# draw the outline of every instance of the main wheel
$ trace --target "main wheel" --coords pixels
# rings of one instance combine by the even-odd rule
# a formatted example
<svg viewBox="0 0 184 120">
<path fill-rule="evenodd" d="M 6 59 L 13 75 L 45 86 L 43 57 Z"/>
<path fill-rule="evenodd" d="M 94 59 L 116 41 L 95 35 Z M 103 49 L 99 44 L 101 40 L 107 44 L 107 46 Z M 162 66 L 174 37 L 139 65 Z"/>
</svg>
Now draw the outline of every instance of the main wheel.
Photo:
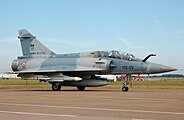
<svg viewBox="0 0 184 120">
<path fill-rule="evenodd" d="M 81 86 L 77 86 L 78 91 L 84 91 L 86 87 Z"/>
<path fill-rule="evenodd" d="M 129 88 L 127 87 L 122 87 L 122 91 L 124 92 L 128 92 Z"/>
<path fill-rule="evenodd" d="M 61 87 L 60 83 L 52 83 L 52 90 L 55 91 L 60 91 Z"/>
</svg>

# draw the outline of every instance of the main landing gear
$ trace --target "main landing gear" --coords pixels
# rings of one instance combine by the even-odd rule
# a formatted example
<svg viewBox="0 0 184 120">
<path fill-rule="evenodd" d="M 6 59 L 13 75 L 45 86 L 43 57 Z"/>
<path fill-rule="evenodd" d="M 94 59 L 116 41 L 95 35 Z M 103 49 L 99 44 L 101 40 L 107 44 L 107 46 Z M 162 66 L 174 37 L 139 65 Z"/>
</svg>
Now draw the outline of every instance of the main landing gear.
<svg viewBox="0 0 184 120">
<path fill-rule="evenodd" d="M 130 79 L 131 75 L 127 74 L 125 78 L 125 82 L 124 80 L 122 90 L 124 92 L 128 92 L 129 88 L 128 87 L 131 77 Z"/>
<path fill-rule="evenodd" d="M 60 91 L 61 89 L 61 84 L 59 83 L 52 83 L 52 90 L 55 91 Z M 84 86 L 77 86 L 78 91 L 84 91 L 86 87 Z"/>
<path fill-rule="evenodd" d="M 52 90 L 55 91 L 60 91 L 61 87 L 61 84 L 59 83 L 52 83 Z"/>
<path fill-rule="evenodd" d="M 78 91 L 84 91 L 86 87 L 81 86 L 77 86 Z"/>
</svg>

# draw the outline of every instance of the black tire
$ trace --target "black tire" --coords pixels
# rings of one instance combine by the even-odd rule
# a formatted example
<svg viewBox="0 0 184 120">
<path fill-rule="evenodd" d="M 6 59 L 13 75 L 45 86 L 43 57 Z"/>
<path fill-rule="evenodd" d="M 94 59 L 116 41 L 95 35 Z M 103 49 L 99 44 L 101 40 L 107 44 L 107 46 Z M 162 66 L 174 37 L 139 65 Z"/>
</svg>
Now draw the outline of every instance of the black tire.
<svg viewBox="0 0 184 120">
<path fill-rule="evenodd" d="M 129 88 L 127 87 L 122 87 L 122 91 L 124 92 L 128 92 Z"/>
<path fill-rule="evenodd" d="M 81 86 L 77 86 L 78 91 L 84 91 L 86 87 Z"/>
<path fill-rule="evenodd" d="M 52 90 L 55 91 L 60 91 L 61 87 L 60 83 L 52 83 Z"/>
</svg>

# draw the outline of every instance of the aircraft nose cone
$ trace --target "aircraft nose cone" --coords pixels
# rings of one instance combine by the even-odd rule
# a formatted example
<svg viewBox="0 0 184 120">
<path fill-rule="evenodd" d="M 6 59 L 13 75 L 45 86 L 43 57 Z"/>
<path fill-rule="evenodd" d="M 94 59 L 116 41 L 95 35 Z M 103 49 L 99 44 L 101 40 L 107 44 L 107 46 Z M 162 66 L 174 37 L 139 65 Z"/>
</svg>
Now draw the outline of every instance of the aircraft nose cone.
<svg viewBox="0 0 184 120">
<path fill-rule="evenodd" d="M 160 73 L 168 72 L 177 70 L 177 69 L 163 65 L 159 64 L 151 63 L 150 68 L 150 72 L 151 74 Z"/>
</svg>

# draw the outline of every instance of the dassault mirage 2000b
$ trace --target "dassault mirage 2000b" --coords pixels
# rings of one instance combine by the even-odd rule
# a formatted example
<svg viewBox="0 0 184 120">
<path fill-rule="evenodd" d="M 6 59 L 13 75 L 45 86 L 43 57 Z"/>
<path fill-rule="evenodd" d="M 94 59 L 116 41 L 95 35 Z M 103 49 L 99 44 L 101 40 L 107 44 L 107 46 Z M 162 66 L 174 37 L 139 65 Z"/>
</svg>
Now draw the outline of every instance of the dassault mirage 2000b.
<svg viewBox="0 0 184 120">
<path fill-rule="evenodd" d="M 83 91 L 87 87 L 96 87 L 101 86 L 108 85 L 108 81 L 98 77 L 94 75 L 99 74 L 126 74 L 127 78 L 123 84 L 122 91 L 128 91 L 129 77 L 132 74 L 153 74 L 167 72 L 176 70 L 176 69 L 166 66 L 158 64 L 147 62 L 147 60 L 150 56 L 154 56 L 154 54 L 149 54 L 146 58 L 142 60 L 137 58 L 133 55 L 128 53 L 113 50 L 111 51 L 97 51 L 78 53 L 61 54 L 57 54 L 50 50 L 40 42 L 30 33 L 27 30 L 23 29 L 19 30 L 19 34 L 18 38 L 20 39 L 22 50 L 23 56 L 18 57 L 17 59 L 12 62 L 12 70 L 16 73 L 23 79 L 30 79 L 44 81 L 48 82 L 52 84 L 52 89 L 55 91 L 59 91 L 61 88 L 61 86 L 76 86 L 79 91 Z"/>
</svg>

